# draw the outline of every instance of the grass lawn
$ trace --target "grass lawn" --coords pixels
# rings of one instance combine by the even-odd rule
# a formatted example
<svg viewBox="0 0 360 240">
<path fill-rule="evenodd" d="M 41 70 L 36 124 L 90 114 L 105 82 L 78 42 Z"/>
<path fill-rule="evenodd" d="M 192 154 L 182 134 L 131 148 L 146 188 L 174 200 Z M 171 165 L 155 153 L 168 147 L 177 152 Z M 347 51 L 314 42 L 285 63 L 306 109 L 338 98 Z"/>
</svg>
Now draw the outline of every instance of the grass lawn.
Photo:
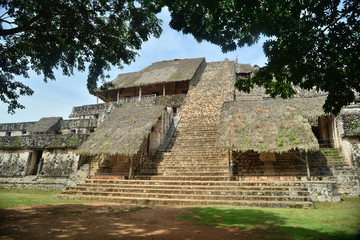
<svg viewBox="0 0 360 240">
<path fill-rule="evenodd" d="M 87 201 L 75 200 L 63 200 L 55 198 L 54 199 L 54 195 L 58 194 L 61 192 L 52 190 L 22 189 L 0 189 L 0 208 L 6 207 L 19 206 L 27 206 L 43 204 L 69 203 L 84 203 Z"/>
<path fill-rule="evenodd" d="M 230 207 L 202 207 L 192 208 L 194 214 L 179 217 L 182 219 L 193 219 L 199 224 L 230 227 L 238 227 L 245 230 L 262 229 L 274 229 L 289 236 L 290 239 L 301 240 L 318 240 L 322 239 L 327 240 L 333 239 L 334 240 L 359 239 L 360 221 L 360 198 L 345 198 L 345 200 L 338 203 L 315 203 L 316 209 L 294 209 L 260 208 Z M 265 239 L 289 239 L 282 236 L 272 236 L 260 235 Z"/>
</svg>

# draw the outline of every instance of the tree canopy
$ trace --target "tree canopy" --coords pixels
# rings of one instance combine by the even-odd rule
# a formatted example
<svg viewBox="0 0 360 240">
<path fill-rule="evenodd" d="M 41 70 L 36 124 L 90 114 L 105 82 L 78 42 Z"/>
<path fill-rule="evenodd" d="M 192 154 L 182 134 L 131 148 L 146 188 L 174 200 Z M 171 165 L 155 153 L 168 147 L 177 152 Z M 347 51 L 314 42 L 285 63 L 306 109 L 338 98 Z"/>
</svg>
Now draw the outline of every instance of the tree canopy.
<svg viewBox="0 0 360 240">
<path fill-rule="evenodd" d="M 211 1 L 205 0 L 166 0 L 171 14 L 171 27 L 184 33 L 190 33 L 199 41 L 206 40 L 220 46 L 224 52 L 232 51 L 245 45 L 251 45 L 258 41 L 261 36 L 269 38 L 263 45 L 264 52 L 269 62 L 252 78 L 247 81 L 237 81 L 236 86 L 241 90 L 249 92 L 254 85 L 264 86 L 271 96 L 292 97 L 295 93 L 293 86 L 327 92 L 328 96 L 324 106 L 324 111 L 338 114 L 342 107 L 352 102 L 356 91 L 360 93 L 360 4 L 359 0 L 269 0 L 244 0 L 240 1 L 230 0 Z"/>
<path fill-rule="evenodd" d="M 43 74 L 45 82 L 49 80 L 55 80 L 54 69 L 62 69 L 63 74 L 69 76 L 73 74 L 74 69 L 85 71 L 88 62 L 88 71 L 87 88 L 91 93 L 96 89 L 98 80 L 104 78 L 111 65 L 122 67 L 124 63 L 128 64 L 135 59 L 136 51 L 141 48 L 142 42 L 146 41 L 152 36 L 159 37 L 161 33 L 161 20 L 155 16 L 161 11 L 160 5 L 147 0 L 55 0 L 0 0 L 0 6 L 3 11 L 0 18 L 0 100 L 8 105 L 8 112 L 13 114 L 15 109 L 25 107 L 17 101 L 20 95 L 30 95 L 34 92 L 27 86 L 16 80 L 16 76 L 29 77 L 28 72 L 31 68 L 38 74 Z"/>
<path fill-rule="evenodd" d="M 18 74 L 28 78 L 28 71 L 32 69 L 39 74 L 43 74 L 45 81 L 55 79 L 54 69 L 61 68 L 64 75 L 72 75 L 74 68 L 84 72 L 88 62 L 88 88 L 91 93 L 96 89 L 98 80 L 103 80 L 111 65 L 120 67 L 133 61 L 143 42 L 148 40 L 150 36 L 160 37 L 161 31 L 161 21 L 156 15 L 166 5 L 171 15 L 170 26 L 174 29 L 193 36 L 199 41 L 205 40 L 220 46 L 224 52 L 233 51 L 237 48 L 256 43 L 262 35 L 268 39 L 263 46 L 268 62 L 253 78 L 237 82 L 236 85 L 240 90 L 249 91 L 256 85 L 264 86 L 271 96 L 292 97 L 295 92 L 292 86 L 299 86 L 305 89 L 314 89 L 327 92 L 328 96 L 324 106 L 325 111 L 337 114 L 341 108 L 354 100 L 354 91 L 360 92 L 360 70 L 359 66 L 360 46 L 360 0 L 354 0 L 222 0 L 217 1 L 201 0 L 60 0 L 0 0 L 0 7 L 4 10 L 0 17 L 0 100 L 8 105 L 8 112 L 13 113 L 15 109 L 25 107 L 18 102 L 19 95 L 32 95 L 31 89 L 15 79 Z"/>
</svg>

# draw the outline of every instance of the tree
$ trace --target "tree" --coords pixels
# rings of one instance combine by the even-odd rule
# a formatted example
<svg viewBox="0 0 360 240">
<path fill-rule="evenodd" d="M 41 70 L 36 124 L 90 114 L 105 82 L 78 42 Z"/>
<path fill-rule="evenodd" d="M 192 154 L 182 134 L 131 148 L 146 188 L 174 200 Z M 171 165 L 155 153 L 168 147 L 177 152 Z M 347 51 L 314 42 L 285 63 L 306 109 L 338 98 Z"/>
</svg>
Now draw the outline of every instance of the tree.
<svg viewBox="0 0 360 240">
<path fill-rule="evenodd" d="M 263 46 L 268 62 L 255 76 L 247 81 L 240 81 L 235 84 L 241 90 L 248 91 L 256 85 L 264 86 L 271 96 L 292 97 L 295 92 L 292 86 L 299 86 L 305 89 L 314 89 L 329 92 L 324 108 L 326 112 L 338 113 L 341 108 L 354 100 L 354 91 L 360 92 L 360 70 L 359 66 L 360 46 L 360 8 L 359 0 L 223 0 L 216 1 L 204 0 L 82 0 L 0 0 L 0 5 L 5 11 L 0 17 L 0 100 L 8 104 L 8 112 L 13 113 L 15 108 L 24 108 L 18 101 L 19 95 L 32 95 L 32 89 L 15 80 L 16 75 L 28 76 L 27 71 L 31 69 L 44 76 L 45 81 L 54 79 L 53 68 L 61 68 L 65 75 L 72 75 L 74 68 L 84 72 L 86 63 L 90 63 L 87 87 L 91 93 L 96 89 L 98 80 L 105 78 L 105 72 L 111 65 L 122 66 L 134 60 L 136 52 L 151 35 L 158 37 L 161 32 L 160 21 L 156 16 L 163 6 L 167 6 L 171 14 L 171 27 L 186 34 L 190 33 L 199 41 L 206 40 L 220 46 L 224 52 L 232 51 L 239 47 L 256 43 L 262 35 L 269 38 Z"/>
<path fill-rule="evenodd" d="M 274 97 L 279 95 L 285 98 L 293 96 L 295 92 L 292 86 L 299 86 L 307 90 L 314 89 L 327 92 L 328 96 L 324 106 L 324 111 L 338 114 L 342 107 L 352 102 L 355 98 L 354 91 L 360 92 L 360 5 L 359 0 L 256 0 L 222 0 L 218 1 L 200 0 L 164 0 L 171 14 L 171 27 L 186 34 L 190 33 L 199 41 L 205 40 L 220 46 L 224 52 L 232 51 L 239 47 L 256 43 L 262 35 L 268 38 L 263 47 L 268 63 L 252 79 L 239 81 L 235 84 L 239 89 L 248 92 L 256 85 L 264 86 L 267 93 Z"/>
<path fill-rule="evenodd" d="M 88 72 L 87 87 L 91 93 L 97 88 L 97 80 L 105 78 L 105 71 L 109 69 L 111 65 L 122 67 L 124 63 L 128 64 L 135 59 L 136 51 L 140 49 L 142 42 L 146 41 L 152 36 L 159 37 L 161 33 L 161 21 L 155 15 L 161 11 L 161 5 L 148 0 L 45 0 L 41 1 L 33 0 L 0 0 L 0 6 L 3 11 L 0 15 L 0 100 L 8 105 L 8 112 L 13 114 L 15 109 L 25 107 L 17 101 L 20 95 L 30 95 L 34 92 L 27 86 L 14 79 L 18 74 L 28 78 L 28 71 L 32 69 L 39 74 L 43 74 L 45 82 L 49 80 L 55 80 L 53 69 L 62 69 L 63 74 L 69 76 L 73 74 L 74 69 L 84 71 L 88 62 Z"/>
</svg>

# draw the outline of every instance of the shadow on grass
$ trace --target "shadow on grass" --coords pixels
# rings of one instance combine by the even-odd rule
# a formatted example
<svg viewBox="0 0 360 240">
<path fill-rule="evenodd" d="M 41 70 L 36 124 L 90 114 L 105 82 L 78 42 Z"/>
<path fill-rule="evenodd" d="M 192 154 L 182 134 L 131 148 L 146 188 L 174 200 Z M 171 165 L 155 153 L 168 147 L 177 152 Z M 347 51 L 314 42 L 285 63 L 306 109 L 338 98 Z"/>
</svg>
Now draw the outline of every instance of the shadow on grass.
<svg viewBox="0 0 360 240">
<path fill-rule="evenodd" d="M 249 231 L 252 230 L 275 230 L 276 232 L 283 233 L 289 237 L 285 239 L 308 240 L 354 240 L 352 239 L 360 240 L 359 232 L 337 231 L 333 231 L 329 229 L 324 229 L 318 230 L 309 228 L 292 226 L 289 222 L 289 218 L 296 219 L 296 212 L 289 211 L 289 214 L 294 216 L 285 217 L 270 211 L 264 211 L 260 209 L 232 209 L 213 207 L 206 208 L 192 208 L 195 214 L 184 215 L 179 218 L 184 220 L 189 219 L 195 220 L 198 224 L 205 225 L 228 227 L 237 227 L 243 230 Z M 266 236 L 266 234 L 262 234 L 261 238 L 266 239 L 284 239 L 282 235 L 276 238 L 276 236 Z M 309 221 L 313 221 L 311 215 Z"/>
</svg>

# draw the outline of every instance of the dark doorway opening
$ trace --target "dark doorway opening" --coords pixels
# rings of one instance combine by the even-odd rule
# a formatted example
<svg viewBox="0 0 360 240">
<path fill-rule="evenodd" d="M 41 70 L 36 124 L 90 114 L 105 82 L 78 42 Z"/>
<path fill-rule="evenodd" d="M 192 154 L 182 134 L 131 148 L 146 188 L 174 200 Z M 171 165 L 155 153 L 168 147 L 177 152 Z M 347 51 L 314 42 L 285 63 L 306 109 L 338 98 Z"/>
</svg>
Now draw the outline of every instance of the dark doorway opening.
<svg viewBox="0 0 360 240">
<path fill-rule="evenodd" d="M 42 159 L 43 151 L 41 150 L 34 150 L 29 157 L 28 165 L 27 170 L 27 174 L 25 175 L 36 175 L 41 171 L 42 165 Z"/>
</svg>

